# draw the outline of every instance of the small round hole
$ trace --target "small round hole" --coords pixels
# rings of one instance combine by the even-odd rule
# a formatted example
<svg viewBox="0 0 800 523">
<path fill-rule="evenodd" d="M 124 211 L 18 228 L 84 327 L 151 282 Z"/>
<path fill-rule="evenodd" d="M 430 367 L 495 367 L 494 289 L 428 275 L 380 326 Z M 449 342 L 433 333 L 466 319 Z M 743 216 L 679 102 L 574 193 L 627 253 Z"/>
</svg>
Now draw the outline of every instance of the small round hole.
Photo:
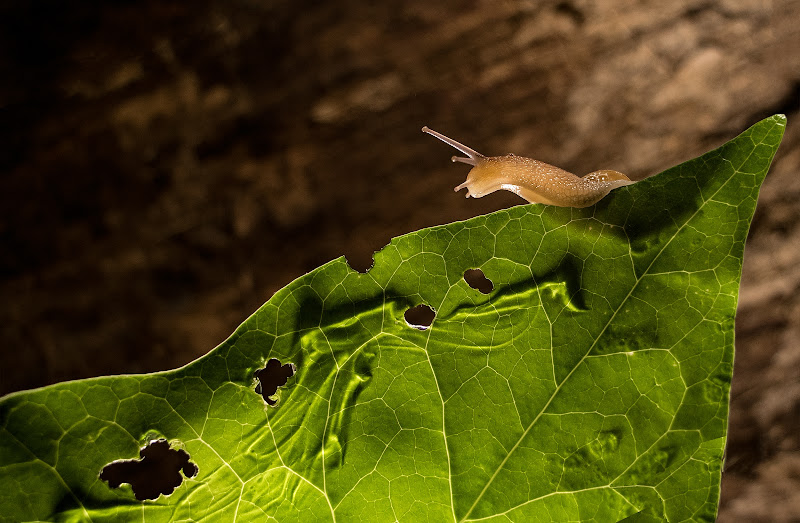
<svg viewBox="0 0 800 523">
<path fill-rule="evenodd" d="M 418 305 L 410 308 L 404 313 L 404 317 L 409 326 L 421 330 L 425 330 L 429 328 L 435 317 L 435 311 L 430 306 L 422 304 L 424 305 Z"/>
<path fill-rule="evenodd" d="M 484 294 L 489 294 L 493 289 L 493 283 L 485 275 L 481 269 L 469 269 L 464 272 L 464 279 L 470 287 Z"/>
</svg>

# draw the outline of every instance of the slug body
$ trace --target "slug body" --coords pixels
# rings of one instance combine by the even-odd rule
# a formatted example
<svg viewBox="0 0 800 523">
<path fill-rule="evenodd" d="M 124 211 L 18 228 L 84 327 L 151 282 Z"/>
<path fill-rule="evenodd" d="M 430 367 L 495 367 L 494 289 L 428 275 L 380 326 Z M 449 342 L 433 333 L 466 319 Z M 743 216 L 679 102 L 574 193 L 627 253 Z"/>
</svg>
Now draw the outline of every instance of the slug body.
<svg viewBox="0 0 800 523">
<path fill-rule="evenodd" d="M 559 168 L 543 162 L 511 154 L 495 157 L 487 157 L 427 127 L 423 127 L 422 131 L 428 133 L 464 153 L 467 157 L 452 156 L 452 161 L 465 163 L 472 166 L 465 182 L 454 188 L 455 192 L 467 187 L 467 197 L 479 198 L 501 189 L 513 192 L 531 203 L 540 203 L 564 207 L 587 207 L 596 203 L 615 188 L 635 183 L 624 174 L 611 170 L 599 170 L 580 177 Z"/>
</svg>

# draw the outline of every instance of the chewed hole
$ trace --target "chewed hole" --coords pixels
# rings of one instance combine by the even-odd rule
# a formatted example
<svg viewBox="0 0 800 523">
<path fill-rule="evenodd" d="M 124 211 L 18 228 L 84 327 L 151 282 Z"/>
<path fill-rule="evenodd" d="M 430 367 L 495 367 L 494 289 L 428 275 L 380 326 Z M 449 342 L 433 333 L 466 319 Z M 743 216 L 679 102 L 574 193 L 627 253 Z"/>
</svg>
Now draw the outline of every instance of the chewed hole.
<svg viewBox="0 0 800 523">
<path fill-rule="evenodd" d="M 360 251 L 351 253 L 345 255 L 348 265 L 354 270 L 362 274 L 366 273 L 370 270 L 374 263 L 373 255 L 370 255 L 365 252 Z"/>
<path fill-rule="evenodd" d="M 100 473 L 99 479 L 108 482 L 110 488 L 118 488 L 123 482 L 131 485 L 135 496 L 137 500 L 156 499 L 161 495 L 170 495 L 182 482 L 181 470 L 187 478 L 194 477 L 198 471 L 197 465 L 189 461 L 191 456 L 185 451 L 172 449 L 166 439 L 158 439 L 151 442 L 140 450 L 140 460 L 123 460 L 115 461 L 105 466 Z"/>
<path fill-rule="evenodd" d="M 354 270 L 360 273 L 366 273 L 375 265 L 375 258 L 390 242 L 391 236 L 387 230 L 373 228 L 365 233 L 357 235 L 351 235 L 347 240 L 345 248 L 345 257 L 349 266 Z M 379 250 L 375 250 L 376 245 L 380 246 Z"/>
<path fill-rule="evenodd" d="M 481 269 L 469 269 L 464 272 L 464 279 L 470 287 L 484 294 L 489 294 L 493 289 L 493 282 L 487 278 Z"/>
<path fill-rule="evenodd" d="M 430 306 L 422 304 L 410 308 L 404 313 L 404 317 L 409 326 L 421 330 L 426 330 L 431 326 L 436 314 L 434 310 Z"/>
<path fill-rule="evenodd" d="M 255 371 L 255 376 L 259 381 L 255 388 L 255 392 L 262 395 L 265 402 L 272 407 L 276 406 L 278 402 L 278 388 L 286 385 L 288 379 L 294 375 L 296 371 L 296 366 L 292 363 L 287 363 L 282 365 L 278 359 L 272 358 L 266 363 L 265 368 Z"/>
</svg>

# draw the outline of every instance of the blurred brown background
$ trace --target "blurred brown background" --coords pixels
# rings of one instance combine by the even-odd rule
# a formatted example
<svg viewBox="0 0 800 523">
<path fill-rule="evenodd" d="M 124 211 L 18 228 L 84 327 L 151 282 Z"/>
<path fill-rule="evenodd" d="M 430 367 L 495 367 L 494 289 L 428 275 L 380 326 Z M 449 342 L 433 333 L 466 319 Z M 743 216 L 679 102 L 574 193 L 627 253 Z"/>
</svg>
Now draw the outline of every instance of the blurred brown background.
<svg viewBox="0 0 800 523">
<path fill-rule="evenodd" d="M 314 267 L 343 254 L 360 271 L 392 236 L 522 203 L 510 192 L 472 201 L 452 192 L 468 169 L 450 164 L 451 149 L 419 131 L 426 124 L 489 155 L 513 152 L 553 163 L 579 174 L 610 167 L 640 179 L 719 145 L 761 118 L 783 111 L 790 118 L 786 136 L 763 190 L 747 249 L 740 303 L 728 455 L 719 521 L 800 521 L 800 113 L 800 0 L 655 1 L 411 0 L 405 2 L 240 0 L 229 2 L 1 2 L 0 13 L 0 394 L 91 375 L 155 371 L 185 364 L 214 347 L 279 288 Z"/>
</svg>

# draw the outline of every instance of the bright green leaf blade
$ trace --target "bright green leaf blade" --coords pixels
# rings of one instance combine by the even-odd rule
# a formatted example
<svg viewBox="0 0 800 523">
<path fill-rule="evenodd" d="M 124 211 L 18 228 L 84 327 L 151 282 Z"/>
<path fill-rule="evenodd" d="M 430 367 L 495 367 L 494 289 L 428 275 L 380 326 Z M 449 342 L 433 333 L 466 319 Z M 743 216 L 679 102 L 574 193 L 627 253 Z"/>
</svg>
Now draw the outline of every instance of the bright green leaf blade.
<svg viewBox="0 0 800 523">
<path fill-rule="evenodd" d="M 713 520 L 716 515 L 733 358 L 733 328 L 744 244 L 760 186 L 782 137 L 786 119 L 781 114 L 764 120 L 715 151 L 613 193 L 594 207 L 583 209 L 523 206 L 398 237 L 379 253 L 368 275 L 354 273 L 341 258 L 310 272 L 278 292 L 223 344 L 185 368 L 155 374 L 87 379 L 14 394 L 0 400 L 0 517 L 9 520 L 174 521 L 395 521 L 657 521 Z M 200 470 L 168 496 L 140 503 L 128 485 L 113 489 L 98 477 L 104 466 L 115 460 L 138 458 L 140 446 L 158 436 L 187 451 Z M 279 406 L 270 408 L 254 390 L 254 374 L 270 357 L 295 364 L 297 371 L 279 391 Z M 425 302 L 437 311 L 428 330 L 411 329 L 402 318 L 407 308 Z M 495 288 L 486 296 L 466 285 L 463 271 L 480 266 Z"/>
</svg>

